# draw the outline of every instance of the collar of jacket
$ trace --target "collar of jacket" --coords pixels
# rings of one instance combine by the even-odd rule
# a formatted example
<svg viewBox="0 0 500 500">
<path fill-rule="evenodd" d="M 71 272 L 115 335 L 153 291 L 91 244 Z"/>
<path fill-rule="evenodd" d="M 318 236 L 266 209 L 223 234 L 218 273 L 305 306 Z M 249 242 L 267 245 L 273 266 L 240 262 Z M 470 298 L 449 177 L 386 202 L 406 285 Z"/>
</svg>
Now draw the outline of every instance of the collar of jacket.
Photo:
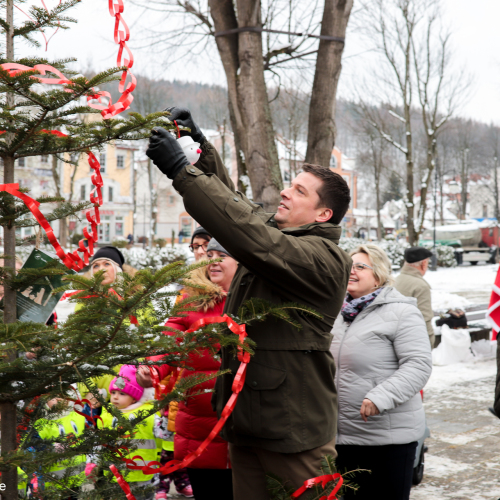
<svg viewBox="0 0 500 500">
<path fill-rule="evenodd" d="M 416 298 L 411 297 L 407 297 L 403 295 L 392 286 L 382 287 L 382 290 L 373 302 L 362 311 L 363 312 L 367 311 L 375 307 L 386 304 L 393 303 L 405 303 L 412 304 L 416 306 L 417 302 Z"/>
<path fill-rule="evenodd" d="M 408 265 L 405 263 L 402 268 L 400 274 L 404 274 L 423 279 L 423 277 L 419 270 L 413 267 Z"/>
<path fill-rule="evenodd" d="M 299 236 L 310 235 L 318 236 L 332 241 L 338 245 L 342 230 L 340 226 L 327 222 L 324 223 L 314 222 L 295 228 L 285 228 L 281 230 L 283 233 L 299 237 Z"/>
</svg>

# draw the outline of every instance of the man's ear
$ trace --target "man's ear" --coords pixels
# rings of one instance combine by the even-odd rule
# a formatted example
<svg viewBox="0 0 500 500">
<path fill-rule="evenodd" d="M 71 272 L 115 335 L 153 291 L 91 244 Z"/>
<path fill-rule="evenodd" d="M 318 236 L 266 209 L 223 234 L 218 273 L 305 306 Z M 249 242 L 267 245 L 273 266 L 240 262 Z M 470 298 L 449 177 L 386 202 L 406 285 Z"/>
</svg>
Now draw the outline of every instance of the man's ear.
<svg viewBox="0 0 500 500">
<path fill-rule="evenodd" d="M 333 210 L 329 208 L 322 208 L 320 213 L 317 216 L 315 220 L 316 222 L 320 222 L 321 223 L 329 221 L 333 215 Z"/>
</svg>

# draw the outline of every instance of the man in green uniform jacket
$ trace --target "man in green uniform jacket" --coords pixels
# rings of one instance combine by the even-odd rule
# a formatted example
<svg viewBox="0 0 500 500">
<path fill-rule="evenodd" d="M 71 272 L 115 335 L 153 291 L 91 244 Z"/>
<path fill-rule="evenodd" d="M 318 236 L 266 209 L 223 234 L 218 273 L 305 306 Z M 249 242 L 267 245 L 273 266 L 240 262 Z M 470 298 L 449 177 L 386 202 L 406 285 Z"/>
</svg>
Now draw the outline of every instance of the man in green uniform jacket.
<svg viewBox="0 0 500 500">
<path fill-rule="evenodd" d="M 330 331 L 344 299 L 352 262 L 348 255 L 337 246 L 342 231 L 338 225 L 347 211 L 350 201 L 349 188 L 343 178 L 329 169 L 313 165 L 304 165 L 304 171 L 281 193 L 282 199 L 276 214 L 269 214 L 237 192 L 216 150 L 205 138 L 187 110 L 172 108 L 170 119 L 190 129 L 192 138 L 201 144 L 202 154 L 195 166 L 190 165 L 175 138 L 162 128 L 153 129 L 147 154 L 164 174 L 173 180 L 173 186 L 182 195 L 187 212 L 217 239 L 239 263 L 225 306 L 225 312 L 236 315 L 240 307 L 250 298 L 259 298 L 278 305 L 289 303 L 307 306 L 321 314 L 322 319 L 293 309 L 290 313 L 292 319 L 301 325 L 300 329 L 272 318 L 248 327 L 248 336 L 256 342 L 256 352 L 248 366 L 246 381 L 233 413 L 222 430 L 222 436 L 229 441 L 233 474 L 235 499 L 269 499 L 265 484 L 265 473 L 272 472 L 298 487 L 307 479 L 315 476 L 323 454 L 335 455 L 334 441 L 336 433 L 337 399 L 334 381 L 335 365 L 329 350 L 332 337 Z M 239 363 L 232 352 L 222 351 L 222 369 L 229 369 L 233 373 L 217 378 L 213 403 L 219 415 L 231 394 L 231 385 Z"/>
</svg>

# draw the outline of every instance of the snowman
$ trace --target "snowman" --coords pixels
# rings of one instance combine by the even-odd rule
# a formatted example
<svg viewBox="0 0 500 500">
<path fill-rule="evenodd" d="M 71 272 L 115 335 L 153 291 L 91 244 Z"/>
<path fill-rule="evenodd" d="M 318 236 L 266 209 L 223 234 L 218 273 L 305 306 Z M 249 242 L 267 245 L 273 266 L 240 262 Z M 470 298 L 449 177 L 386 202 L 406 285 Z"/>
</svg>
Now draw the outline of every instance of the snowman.
<svg viewBox="0 0 500 500">
<path fill-rule="evenodd" d="M 194 142 L 190 136 L 186 135 L 181 137 L 177 139 L 186 156 L 188 161 L 193 165 L 197 162 L 200 156 L 201 152 L 200 145 L 198 142 Z"/>
</svg>

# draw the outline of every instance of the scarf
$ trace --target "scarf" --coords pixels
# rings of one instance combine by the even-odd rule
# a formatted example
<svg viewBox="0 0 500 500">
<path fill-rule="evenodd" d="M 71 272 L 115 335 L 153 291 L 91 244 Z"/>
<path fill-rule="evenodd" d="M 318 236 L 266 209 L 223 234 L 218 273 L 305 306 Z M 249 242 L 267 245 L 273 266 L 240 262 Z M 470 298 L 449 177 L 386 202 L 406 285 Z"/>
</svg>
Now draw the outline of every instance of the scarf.
<svg viewBox="0 0 500 500">
<path fill-rule="evenodd" d="M 341 313 L 345 321 L 349 322 L 353 322 L 359 313 L 375 300 L 375 298 L 379 295 L 383 288 L 379 288 L 373 292 L 364 296 L 354 299 L 353 299 L 348 292 L 342 306 Z"/>
</svg>

